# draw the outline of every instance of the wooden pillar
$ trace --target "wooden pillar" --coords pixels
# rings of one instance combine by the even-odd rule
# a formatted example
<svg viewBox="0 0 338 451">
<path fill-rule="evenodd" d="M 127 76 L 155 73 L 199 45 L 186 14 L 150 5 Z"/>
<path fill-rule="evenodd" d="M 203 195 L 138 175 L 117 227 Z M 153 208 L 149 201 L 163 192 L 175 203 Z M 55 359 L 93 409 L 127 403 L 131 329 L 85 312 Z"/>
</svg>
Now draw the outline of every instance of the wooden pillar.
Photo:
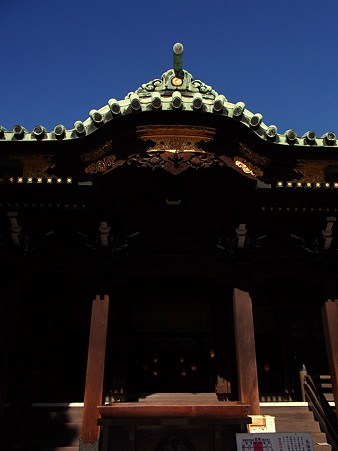
<svg viewBox="0 0 338 451">
<path fill-rule="evenodd" d="M 322 308 L 322 317 L 326 347 L 331 377 L 335 405 L 338 406 L 338 299 L 334 300 L 329 300 L 325 302 Z M 336 409 L 336 414 L 338 419 L 338 409 Z"/>
<path fill-rule="evenodd" d="M 79 450 L 99 451 L 99 443 L 100 429 L 97 423 L 99 416 L 97 406 L 102 404 L 103 398 L 106 344 L 108 324 L 109 302 L 109 298 L 106 294 L 102 300 L 98 295 L 94 301 L 93 300 L 88 353 L 83 414 L 82 428 L 80 436 Z"/>
<path fill-rule="evenodd" d="M 35 353 L 29 335 L 26 335 L 30 329 L 24 326 L 32 321 L 24 312 L 25 299 L 24 294 L 25 279 L 21 263 L 7 258 L 6 264 L 1 265 L 2 282 L 0 289 L 0 411 L 0 423 L 1 449 L 8 449 L 14 440 L 21 441 L 23 432 L 22 418 L 30 412 L 32 402 L 36 401 L 33 397 L 36 387 L 33 375 L 33 365 L 23 366 L 19 373 L 17 362 L 22 362 L 25 355 L 28 363 L 33 362 Z M 9 389 L 12 395 L 8 396 Z"/>
<path fill-rule="evenodd" d="M 233 296 L 234 324 L 235 331 L 236 353 L 239 400 L 244 403 L 250 404 L 249 413 L 253 415 L 260 415 L 258 382 L 254 330 L 252 306 L 252 301 L 248 293 L 235 288 Z"/>
</svg>

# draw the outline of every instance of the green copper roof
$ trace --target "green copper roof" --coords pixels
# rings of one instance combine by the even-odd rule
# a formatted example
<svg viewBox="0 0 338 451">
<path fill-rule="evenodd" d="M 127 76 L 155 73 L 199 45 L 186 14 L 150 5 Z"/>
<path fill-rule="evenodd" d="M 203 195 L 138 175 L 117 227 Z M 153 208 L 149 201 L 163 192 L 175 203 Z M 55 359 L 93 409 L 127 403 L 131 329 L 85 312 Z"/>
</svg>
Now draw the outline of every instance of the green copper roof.
<svg viewBox="0 0 338 451">
<path fill-rule="evenodd" d="M 334 132 L 328 132 L 318 138 L 315 132 L 311 130 L 299 137 L 293 129 L 280 134 L 275 125 L 266 125 L 263 121 L 263 116 L 259 113 L 254 113 L 246 109 L 244 102 L 233 103 L 227 100 L 225 96 L 216 92 L 212 87 L 199 80 L 195 80 L 191 74 L 182 68 L 183 45 L 177 42 L 173 47 L 174 60 L 172 69 L 167 70 L 161 77 L 143 84 L 136 90 L 127 94 L 121 101 L 114 98 L 109 99 L 106 105 L 97 110 L 90 110 L 88 119 L 75 121 L 73 129 L 66 129 L 62 124 L 56 125 L 53 131 L 48 131 L 41 125 L 36 126 L 32 131 L 27 131 L 20 125 L 15 125 L 11 131 L 6 130 L 0 125 L 0 141 L 23 141 L 70 140 L 77 139 L 93 133 L 104 124 L 117 120 L 121 116 L 125 116 L 136 113 L 146 114 L 150 111 L 158 110 L 169 111 L 181 110 L 193 113 L 200 112 L 227 117 L 242 124 L 263 140 L 283 145 L 308 146 L 337 146 L 336 136 Z"/>
</svg>

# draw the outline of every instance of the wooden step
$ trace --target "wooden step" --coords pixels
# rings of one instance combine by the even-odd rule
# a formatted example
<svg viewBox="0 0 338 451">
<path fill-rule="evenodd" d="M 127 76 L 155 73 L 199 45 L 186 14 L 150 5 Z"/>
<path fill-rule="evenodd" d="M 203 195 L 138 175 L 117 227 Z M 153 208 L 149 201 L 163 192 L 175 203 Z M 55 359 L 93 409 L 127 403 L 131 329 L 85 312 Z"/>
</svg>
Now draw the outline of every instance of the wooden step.
<svg viewBox="0 0 338 451">
<path fill-rule="evenodd" d="M 182 404 L 186 403 L 188 404 L 192 403 L 194 404 L 215 403 L 219 402 L 216 393 L 158 393 L 155 393 L 139 398 L 138 403 L 169 403 L 178 403 Z"/>
<path fill-rule="evenodd" d="M 332 383 L 330 375 L 320 375 L 319 378 L 319 382 L 323 393 L 325 397 L 328 402 L 333 402 L 334 400 Z"/>
<path fill-rule="evenodd" d="M 325 433 L 321 431 L 320 425 L 315 419 L 313 413 L 309 409 L 307 405 L 301 406 L 293 406 L 291 402 L 288 406 L 283 405 L 261 406 L 260 410 L 262 415 L 270 415 L 275 417 L 275 422 L 276 432 L 284 433 L 291 432 L 296 432 L 300 433 L 305 432 L 310 433 L 312 438 L 314 449 L 316 451 L 331 451 L 332 447 L 327 443 L 327 439 Z"/>
<path fill-rule="evenodd" d="M 71 446 L 55 447 L 54 446 L 42 447 L 36 448 L 34 444 L 32 447 L 27 447 L 27 445 L 22 446 L 24 447 L 19 447 L 15 446 L 14 448 L 10 448 L 11 451 L 79 451 L 79 445 L 75 446 Z"/>
<path fill-rule="evenodd" d="M 13 450 L 20 451 L 78 451 L 79 447 L 79 439 L 81 430 L 83 410 L 82 406 L 77 407 L 63 406 L 49 406 L 34 406 L 31 411 L 29 421 L 25 430 L 25 444 L 21 447 L 17 444 Z M 325 434 L 321 432 L 319 423 L 315 420 L 313 414 L 309 409 L 307 404 L 301 406 L 291 403 L 287 405 L 283 404 L 273 403 L 273 405 L 261 405 L 261 415 L 270 415 L 275 417 L 276 432 L 308 432 L 311 434 L 315 451 L 331 451 L 331 447 L 327 442 Z M 191 393 L 174 394 L 177 403 L 185 402 L 189 403 L 197 401 L 202 404 L 212 401 L 214 402 L 216 398 L 215 394 L 209 393 L 200 393 L 196 395 Z M 173 394 L 169 393 L 162 393 L 160 394 L 153 394 L 146 397 L 140 398 L 139 402 L 169 402 L 173 400 Z"/>
</svg>

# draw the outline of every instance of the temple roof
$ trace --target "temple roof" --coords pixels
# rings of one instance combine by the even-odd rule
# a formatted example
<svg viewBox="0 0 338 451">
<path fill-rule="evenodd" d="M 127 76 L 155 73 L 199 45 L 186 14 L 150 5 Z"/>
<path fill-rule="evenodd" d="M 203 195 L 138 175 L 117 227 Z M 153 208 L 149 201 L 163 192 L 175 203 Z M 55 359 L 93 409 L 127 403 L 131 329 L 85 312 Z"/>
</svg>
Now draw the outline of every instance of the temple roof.
<svg viewBox="0 0 338 451">
<path fill-rule="evenodd" d="M 143 84 L 136 90 L 128 93 L 124 99 L 118 100 L 110 97 L 107 104 L 98 109 L 92 109 L 85 120 L 76 120 L 72 129 L 66 129 L 61 123 L 55 126 L 54 130 L 49 131 L 42 125 L 38 125 L 30 132 L 20 125 L 14 125 L 13 129 L 9 131 L 0 125 L 0 143 L 13 141 L 17 142 L 52 141 L 76 140 L 97 132 L 99 128 L 120 118 L 137 113 L 147 114 L 152 111 L 181 111 L 195 113 L 203 113 L 214 116 L 225 117 L 240 124 L 263 141 L 280 145 L 297 146 L 337 147 L 336 133 L 329 131 L 318 138 L 315 131 L 310 130 L 301 136 L 297 136 L 296 130 L 291 129 L 279 134 L 276 125 L 264 123 L 262 113 L 248 111 L 244 102 L 231 103 L 223 94 L 218 94 L 213 88 L 202 81 L 194 79 L 190 73 L 182 68 L 183 44 L 177 43 L 173 46 L 174 61 L 173 68 L 166 71 L 161 77 Z"/>
<path fill-rule="evenodd" d="M 0 249 L 4 254 L 13 247 L 32 257 L 36 265 L 52 261 L 57 271 L 67 263 L 71 271 L 75 265 L 83 271 L 88 261 L 96 265 L 91 254 L 104 252 L 103 261 L 108 269 L 122 267 L 120 262 L 112 263 L 109 257 L 122 255 L 126 267 L 137 268 L 136 275 L 144 272 L 144 255 L 148 255 L 149 267 L 152 274 L 159 268 L 170 275 L 183 265 L 188 270 L 208 252 L 225 278 L 232 277 L 234 254 L 237 266 L 233 276 L 246 283 L 252 277 L 258 281 L 267 273 L 273 274 L 288 270 L 292 274 L 303 272 L 308 279 L 308 266 L 314 272 L 320 254 L 324 268 L 334 262 L 334 275 L 338 264 L 338 233 L 335 226 L 338 212 L 338 146 L 333 132 L 318 138 L 312 131 L 299 138 L 292 129 L 280 135 L 275 126 L 264 124 L 261 114 L 249 112 L 242 102 L 233 103 L 182 68 L 183 45 L 175 44 L 173 68 L 165 72 L 160 78 L 147 82 L 121 100 L 111 99 L 100 110 L 91 110 L 87 120 L 76 122 L 70 131 L 59 125 L 49 132 L 39 125 L 30 133 L 17 124 L 12 131 L 0 131 Z M 206 262 L 208 274 L 215 274 L 214 266 Z M 188 255 L 180 267 L 181 254 Z M 154 256 L 162 255 L 160 265 Z M 135 265 L 130 265 L 130 254 Z"/>
<path fill-rule="evenodd" d="M 195 80 L 192 75 L 182 67 L 183 44 L 177 43 L 173 46 L 173 67 L 163 73 L 161 77 L 145 83 L 119 100 L 112 98 L 102 108 L 90 110 L 88 118 L 83 121 L 75 121 L 73 129 L 67 129 L 60 123 L 51 132 L 39 125 L 29 132 L 20 125 L 15 125 L 12 131 L 7 131 L 0 127 L 0 183 L 45 180 L 72 179 L 80 183 L 92 180 L 98 176 L 105 175 L 117 168 L 131 166 L 165 171 L 175 175 L 188 171 L 213 168 L 222 168 L 270 186 L 285 187 L 295 187 L 338 188 L 338 145 L 335 133 L 329 132 L 318 138 L 313 130 L 299 136 L 291 129 L 282 134 L 278 133 L 277 126 L 264 124 L 262 114 L 249 111 L 243 102 L 233 103 L 201 80 Z"/>
</svg>

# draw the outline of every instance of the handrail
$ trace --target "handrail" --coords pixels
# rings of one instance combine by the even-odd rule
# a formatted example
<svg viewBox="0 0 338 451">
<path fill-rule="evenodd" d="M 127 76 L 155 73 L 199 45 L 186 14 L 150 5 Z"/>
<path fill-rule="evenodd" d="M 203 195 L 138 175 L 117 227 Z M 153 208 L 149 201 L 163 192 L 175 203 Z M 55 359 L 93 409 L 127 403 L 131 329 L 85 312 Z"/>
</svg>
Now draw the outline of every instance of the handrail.
<svg viewBox="0 0 338 451">
<path fill-rule="evenodd" d="M 313 411 L 315 418 L 319 423 L 323 432 L 325 433 L 328 441 L 334 451 L 338 451 L 338 420 L 333 410 L 324 395 L 319 384 L 316 383 L 308 374 L 304 376 L 304 388 L 305 396 L 311 410 Z"/>
</svg>

